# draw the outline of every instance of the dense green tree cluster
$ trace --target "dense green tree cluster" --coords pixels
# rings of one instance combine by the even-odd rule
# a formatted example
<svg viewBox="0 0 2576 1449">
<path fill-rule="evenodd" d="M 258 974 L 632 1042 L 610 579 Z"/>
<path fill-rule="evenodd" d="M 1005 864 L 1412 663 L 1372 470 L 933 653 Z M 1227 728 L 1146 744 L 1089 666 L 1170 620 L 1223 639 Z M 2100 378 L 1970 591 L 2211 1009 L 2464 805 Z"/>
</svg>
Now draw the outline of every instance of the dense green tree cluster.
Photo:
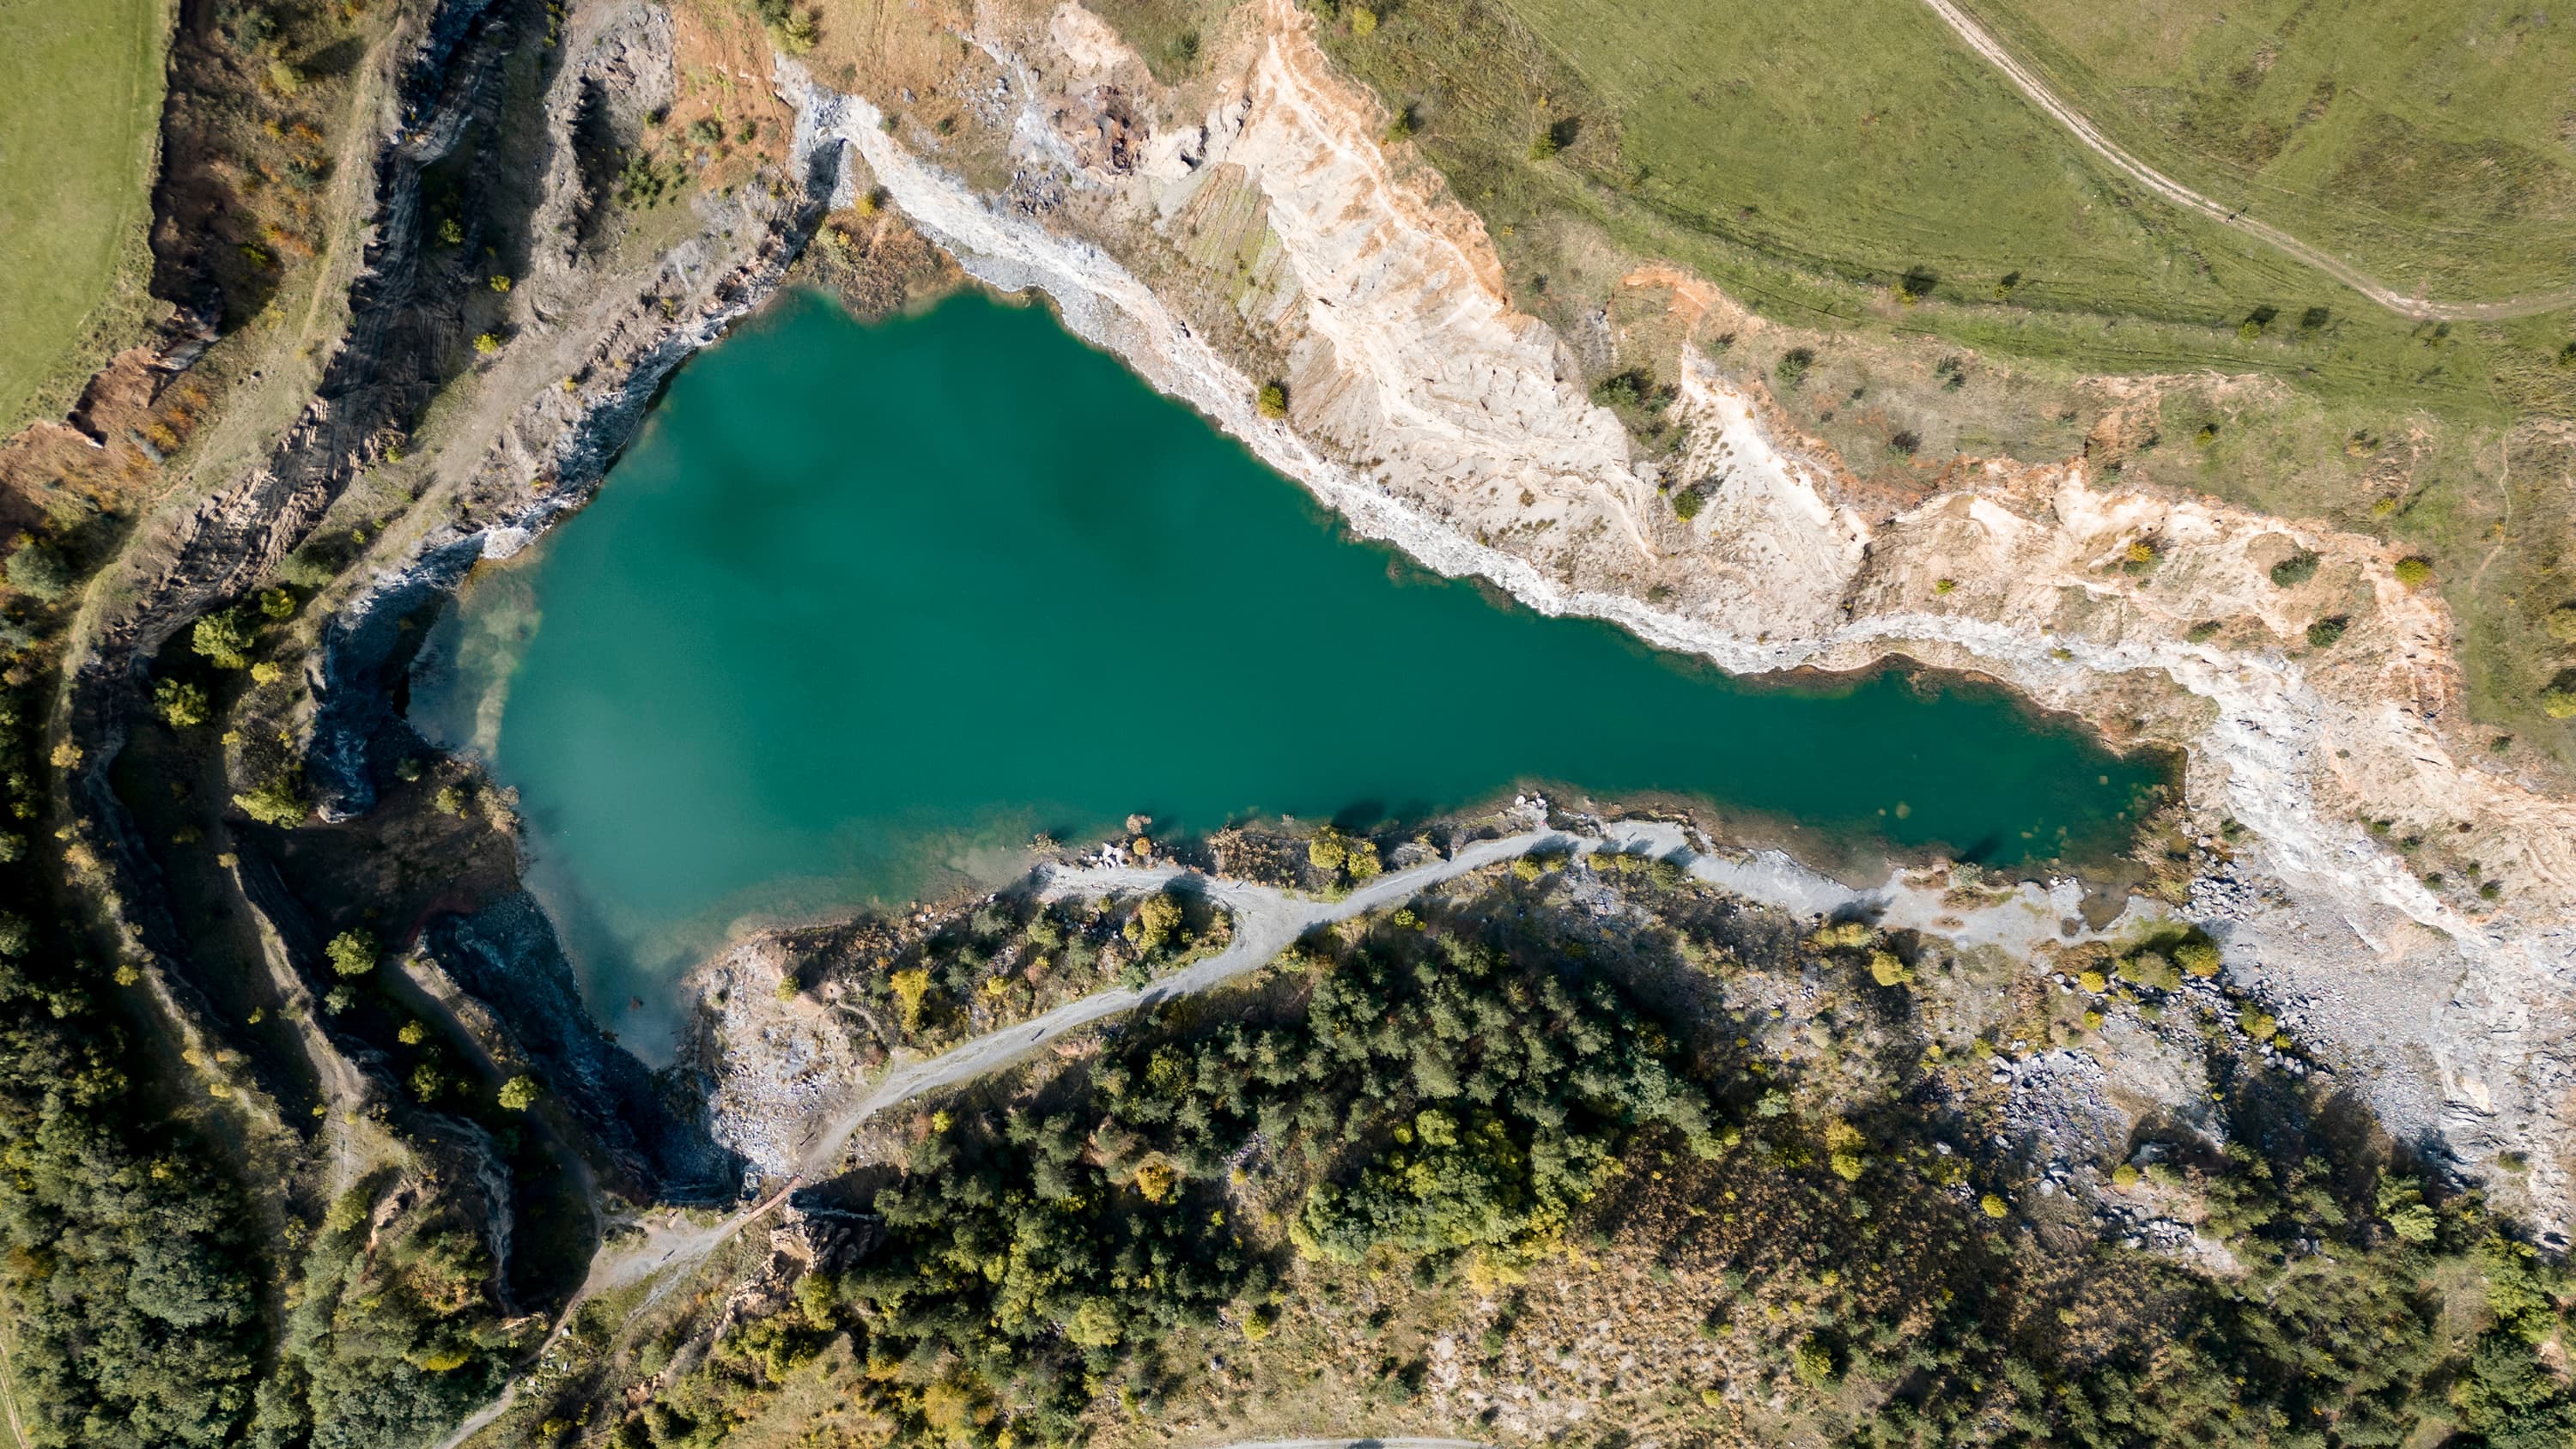
<svg viewBox="0 0 2576 1449">
<path fill-rule="evenodd" d="M 206 1164 L 202 1145 L 155 1118 L 130 1089 L 127 1034 L 94 997 L 102 974 L 61 954 L 39 923 L 13 913 L 0 920 L 0 1207 L 0 1289 L 15 1337 L 11 1360 L 21 1417 L 32 1445 L 94 1448 L 221 1444 L 249 1406 L 259 1335 L 254 1285 L 240 1231 L 244 1207 L 229 1181 Z M 34 767 L 35 741 L 13 698 L 0 714 L 0 753 L 10 766 L 14 816 L 31 817 L 34 804 L 17 789 Z M 29 852 L 14 848 L 0 858 L 0 896 L 31 906 L 42 899 Z"/>
<path fill-rule="evenodd" d="M 391 1449 L 434 1441 L 466 1411 L 495 1392 L 516 1340 L 489 1302 L 486 1287 L 494 1275 L 481 1235 L 452 1204 L 437 1198 L 372 1231 L 371 1213 L 385 1187 L 380 1175 L 350 1189 L 330 1207 L 307 1254 L 276 1371 L 259 1386 L 249 1442 L 259 1449 Z"/>
</svg>

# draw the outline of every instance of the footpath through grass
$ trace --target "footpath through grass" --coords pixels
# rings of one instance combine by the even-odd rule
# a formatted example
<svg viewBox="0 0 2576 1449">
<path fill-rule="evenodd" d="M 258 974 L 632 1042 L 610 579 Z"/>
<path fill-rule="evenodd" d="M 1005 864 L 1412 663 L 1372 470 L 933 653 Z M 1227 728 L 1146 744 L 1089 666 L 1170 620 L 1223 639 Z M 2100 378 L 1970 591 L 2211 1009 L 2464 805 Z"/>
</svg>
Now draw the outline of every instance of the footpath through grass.
<svg viewBox="0 0 2576 1449">
<path fill-rule="evenodd" d="M 2544 8 L 2484 8 L 2403 0 L 2350 0 L 2325 14 L 2299 0 L 2159 0 L 2111 9 L 2081 0 L 1979 0 L 1970 8 L 2007 47 L 2116 142 L 2181 181 L 2376 273 L 2391 286 L 2469 302 L 2562 288 L 2576 272 L 2576 109 L 2565 79 L 2576 72 L 2576 25 L 2551 24 Z"/>
<path fill-rule="evenodd" d="M 170 19 L 169 0 L 11 0 L 0 4 L 0 434 L 10 433 L 36 413 L 70 405 L 82 376 L 102 360 L 120 320 L 144 302 L 151 261 L 146 243 Z"/>
</svg>

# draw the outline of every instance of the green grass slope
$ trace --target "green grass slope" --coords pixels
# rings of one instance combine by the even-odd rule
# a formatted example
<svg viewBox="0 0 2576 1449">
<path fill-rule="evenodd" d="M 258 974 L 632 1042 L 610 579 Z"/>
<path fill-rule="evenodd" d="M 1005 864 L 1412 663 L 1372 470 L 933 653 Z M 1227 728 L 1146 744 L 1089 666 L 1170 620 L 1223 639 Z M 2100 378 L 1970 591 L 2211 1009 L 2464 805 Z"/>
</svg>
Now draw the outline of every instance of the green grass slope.
<svg viewBox="0 0 2576 1449">
<path fill-rule="evenodd" d="M 2159 0 L 2111 9 L 2081 0 L 1977 0 L 1971 8 L 2011 51 L 2114 140 L 2176 179 L 2375 272 L 2395 288 L 2470 302 L 2555 290 L 2576 276 L 2576 90 L 2576 24 L 2538 8 L 2357 0 L 2322 8 L 2309 0 Z"/>
<path fill-rule="evenodd" d="M 150 258 L 145 244 L 170 21 L 168 0 L 7 0 L 0 4 L 0 433 L 13 431 L 37 412 L 68 406 L 83 374 L 101 361 L 117 320 L 144 301 Z"/>
</svg>

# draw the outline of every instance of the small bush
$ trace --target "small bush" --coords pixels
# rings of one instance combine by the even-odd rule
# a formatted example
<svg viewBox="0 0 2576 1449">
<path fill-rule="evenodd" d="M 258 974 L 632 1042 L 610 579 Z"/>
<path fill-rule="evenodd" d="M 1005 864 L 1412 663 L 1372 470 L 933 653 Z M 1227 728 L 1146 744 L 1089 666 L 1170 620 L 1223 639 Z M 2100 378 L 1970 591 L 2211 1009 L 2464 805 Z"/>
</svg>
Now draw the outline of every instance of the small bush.
<svg viewBox="0 0 2576 1449">
<path fill-rule="evenodd" d="M 1945 577 L 1934 580 L 1933 590 L 1936 595 L 1946 595 L 1955 591 L 1957 584 L 1955 579 Z"/>
<path fill-rule="evenodd" d="M 1811 1388 L 1825 1389 L 1839 1378 L 1834 1349 L 1819 1336 L 1810 1335 L 1799 1343 L 1792 1354 L 1792 1371 L 1797 1380 Z"/>
<path fill-rule="evenodd" d="M 1394 144 L 1410 138 L 1417 130 L 1417 118 L 1414 106 L 1406 105 L 1395 113 L 1382 137 L 1383 143 Z"/>
<path fill-rule="evenodd" d="M 1695 487 L 1687 487 L 1672 493 L 1671 505 L 1677 518 L 1686 523 L 1695 519 L 1705 506 L 1705 495 Z"/>
<path fill-rule="evenodd" d="M 1562 148 L 1552 128 L 1540 132 L 1529 144 L 1527 154 L 1531 161 L 1545 161 L 1555 156 Z"/>
<path fill-rule="evenodd" d="M 533 1076 L 519 1073 L 503 1083 L 497 1094 L 498 1104 L 505 1109 L 525 1112 L 539 1097 L 539 1084 Z"/>
<path fill-rule="evenodd" d="M 300 825 L 310 812 L 310 803 L 303 797 L 292 776 L 282 774 L 250 791 L 233 796 L 233 804 L 254 821 L 276 828 L 284 829 Z"/>
<path fill-rule="evenodd" d="M 1911 430 L 1900 430 L 1889 437 L 1887 445 L 1890 452 L 1902 457 L 1911 457 L 1921 449 L 1921 440 L 1918 434 Z"/>
<path fill-rule="evenodd" d="M 2214 637 L 2221 631 L 2222 625 L 2218 620 L 2204 620 L 2192 626 L 2186 633 L 2185 637 L 2188 642 L 2196 644 L 2205 642 Z"/>
<path fill-rule="evenodd" d="M 501 340 L 496 333 L 486 332 L 479 335 L 474 339 L 473 346 L 478 356 L 489 357 L 495 355 L 501 348 Z"/>
<path fill-rule="evenodd" d="M 242 669 L 249 664 L 248 653 L 255 643 L 255 632 L 238 611 L 226 610 L 204 616 L 194 623 L 191 636 L 191 649 L 222 669 Z"/>
<path fill-rule="evenodd" d="M 2293 587 L 2305 583 L 2315 575 L 2321 558 L 2317 553 L 2303 549 L 2272 567 L 2269 572 L 2270 579 L 2278 587 Z"/>
<path fill-rule="evenodd" d="M 2545 715 L 2552 719 L 2562 720 L 2576 718 L 2576 669 L 2561 670 L 2539 694 L 2538 703 Z"/>
<path fill-rule="evenodd" d="M 299 604 L 293 593 L 283 588 L 263 590 L 257 597 L 257 605 L 262 616 L 271 620 L 282 620 L 292 617 Z"/>
<path fill-rule="evenodd" d="M 1349 10 L 1349 21 L 1351 32 L 1355 37 L 1364 39 L 1373 35 L 1378 26 L 1379 18 L 1374 10 L 1364 6 L 1355 6 Z"/>
<path fill-rule="evenodd" d="M 57 552 L 41 542 L 29 540 L 9 557 L 5 571 L 8 582 L 12 588 L 41 602 L 52 602 L 68 591 L 74 580 L 73 572 Z"/>
<path fill-rule="evenodd" d="M 2162 991 L 2171 991 L 2180 988 L 2182 977 L 2172 961 L 2159 952 L 2148 950 L 2139 952 L 2121 961 L 2118 968 L 2120 978 L 2135 985 Z"/>
<path fill-rule="evenodd" d="M 2576 605 L 2564 605 L 2554 609 L 2545 617 L 2544 627 L 2549 636 L 2557 642 L 2576 644 Z"/>
<path fill-rule="evenodd" d="M 2399 560 L 2394 566 L 2393 571 L 2395 578 L 2410 590 L 2419 589 L 2432 579 L 2433 571 L 2430 561 L 2421 557 L 2410 556 Z"/>
<path fill-rule="evenodd" d="M 2214 945 L 2204 941 L 2193 941 L 2178 947 L 2173 954 L 2174 961 L 2186 974 L 2199 979 L 2210 979 L 2218 975 L 2222 965 L 2220 954 Z"/>
<path fill-rule="evenodd" d="M 1784 354 L 1774 366 L 1774 375 L 1784 387 L 1794 389 L 1802 383 L 1813 366 L 1816 354 L 1809 348 L 1797 347 Z"/>
<path fill-rule="evenodd" d="M 1980 1200 L 1980 1209 L 1989 1219 L 2002 1219 L 2009 1214 L 2009 1206 L 2001 1196 L 1991 1192 L 1983 1195 Z"/>
<path fill-rule="evenodd" d="M 712 146 L 722 143 L 725 133 L 721 122 L 710 116 L 701 118 L 691 124 L 688 131 L 690 138 L 700 145 Z"/>
<path fill-rule="evenodd" d="M 2348 620 L 2343 616 L 2332 616 L 2314 621 L 2306 630 L 2306 641 L 2313 647 L 2322 649 L 2331 646 L 2340 640 L 2348 630 Z"/>
<path fill-rule="evenodd" d="M 1278 420 L 1286 417 L 1288 409 L 1288 394 L 1283 382 L 1273 381 L 1264 384 L 1259 391 L 1256 401 L 1259 414 L 1266 419 Z"/>
<path fill-rule="evenodd" d="M 354 929 L 342 932 L 332 938 L 325 948 L 325 954 L 334 973 L 345 978 L 365 977 L 377 967 L 381 954 L 380 944 L 370 932 Z"/>
<path fill-rule="evenodd" d="M 155 686 L 154 709 L 171 729 L 187 729 L 204 725 L 211 717 L 211 704 L 206 691 L 197 685 L 175 680 L 162 680 Z"/>
</svg>

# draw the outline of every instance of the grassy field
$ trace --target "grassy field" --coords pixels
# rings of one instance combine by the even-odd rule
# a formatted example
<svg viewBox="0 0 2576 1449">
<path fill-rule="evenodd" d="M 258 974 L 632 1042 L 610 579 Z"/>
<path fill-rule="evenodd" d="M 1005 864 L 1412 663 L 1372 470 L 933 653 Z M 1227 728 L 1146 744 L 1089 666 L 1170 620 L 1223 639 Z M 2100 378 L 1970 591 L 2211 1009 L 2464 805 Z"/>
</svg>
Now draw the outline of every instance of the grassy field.
<svg viewBox="0 0 2576 1449">
<path fill-rule="evenodd" d="M 170 16 L 167 0 L 13 0 L 0 6 L 0 280 L 0 435 L 13 430 L 36 411 L 65 408 L 118 329 L 143 302 L 150 260 L 145 244 Z"/>
<path fill-rule="evenodd" d="M 2568 399 L 2529 372 L 2576 333 L 2566 313 L 2491 329 L 2423 328 L 2369 304 L 2314 270 L 2149 196 L 2057 128 L 1915 0 L 1835 0 L 1794 8 L 1747 0 L 1401 0 L 1363 37 L 1345 16 L 1326 27 L 1326 45 L 1394 107 L 1413 106 L 1420 140 L 1466 200 L 1500 228 L 1577 214 L 1601 226 L 1625 252 L 1680 260 L 1781 320 L 1839 330 L 1864 324 L 1904 277 L 1927 304 L 1896 323 L 1996 352 L 2112 373 L 2216 368 L 2297 376 L 2324 395 L 2406 396 L 2410 404 L 2494 420 Z M 1529 159 L 1530 142 L 1555 126 L 1564 148 L 1542 164 Z"/>
<path fill-rule="evenodd" d="M 2576 90 L 2576 23 L 2550 23 L 2545 9 L 2402 0 L 2348 0 L 2326 12 L 2301 0 L 2162 0 L 2111 9 L 2081 0 L 1976 0 L 1970 8 L 2022 60 L 2115 140 L 2169 175 L 2379 274 L 2392 286 L 2454 300 L 2486 300 L 2565 286 L 2576 273 Z"/>
</svg>

